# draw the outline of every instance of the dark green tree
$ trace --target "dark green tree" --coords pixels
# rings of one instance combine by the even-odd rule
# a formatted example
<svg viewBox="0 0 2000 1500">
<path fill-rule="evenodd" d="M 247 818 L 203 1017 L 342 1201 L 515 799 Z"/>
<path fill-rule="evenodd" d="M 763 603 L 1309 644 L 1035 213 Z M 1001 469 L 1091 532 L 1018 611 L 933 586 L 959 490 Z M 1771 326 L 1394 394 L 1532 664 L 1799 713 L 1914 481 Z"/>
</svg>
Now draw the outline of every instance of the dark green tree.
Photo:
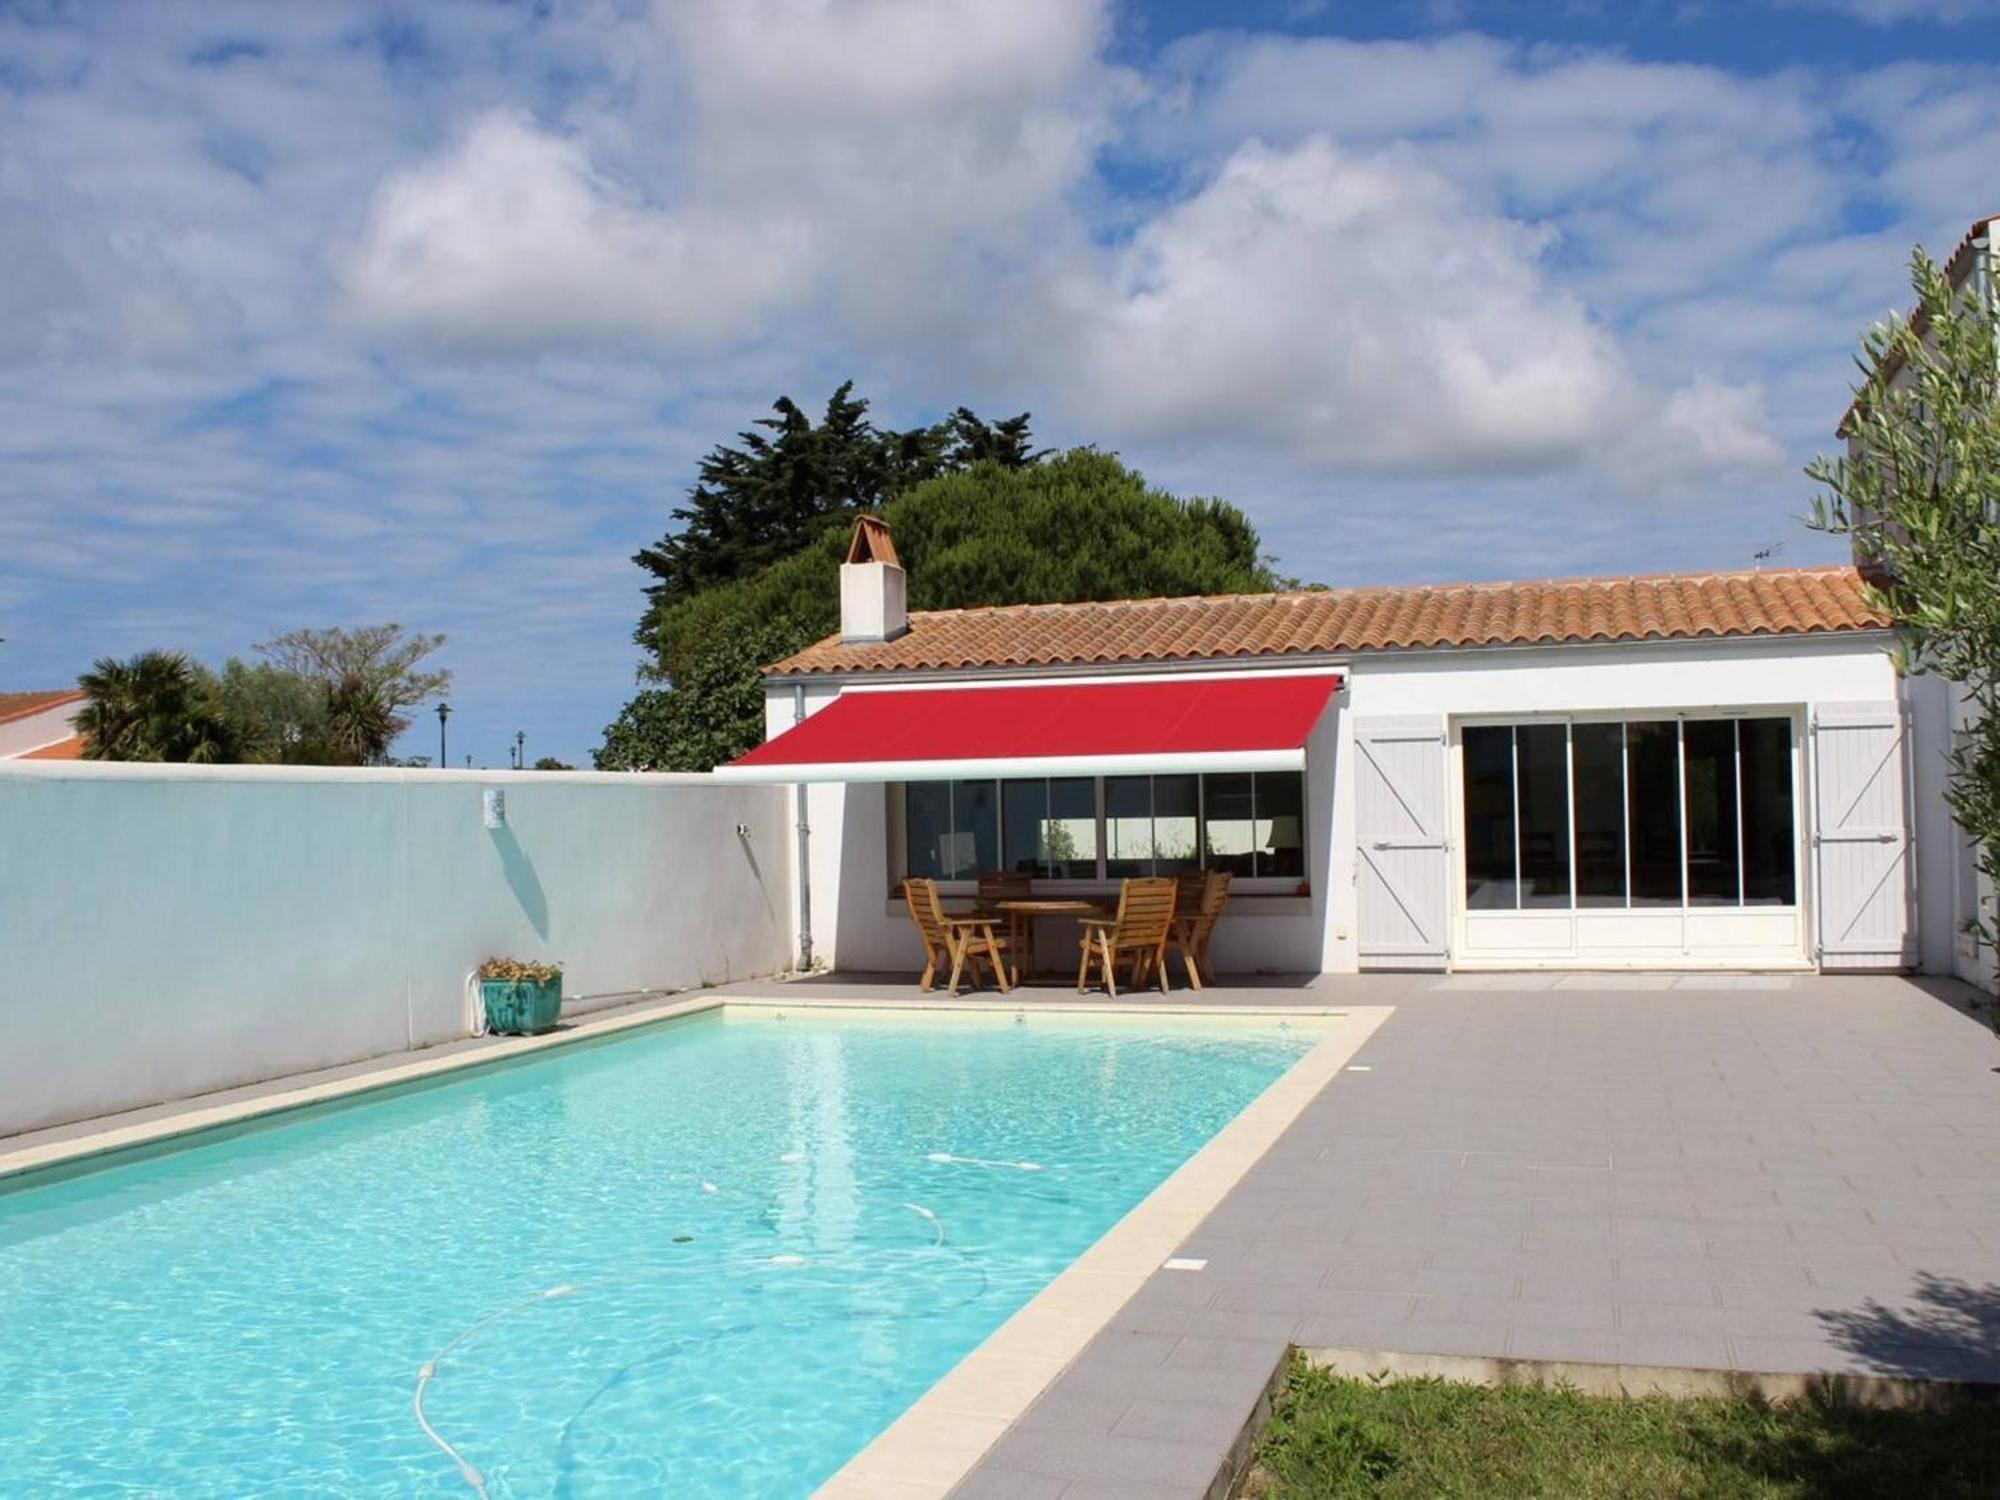
<svg viewBox="0 0 2000 1500">
<path fill-rule="evenodd" d="M 990 425 L 962 406 L 946 421 L 905 431 L 876 428 L 868 419 L 868 401 L 854 396 L 851 380 L 835 390 L 817 424 L 788 396 L 730 445 L 720 445 L 703 459 L 686 503 L 673 511 L 677 529 L 633 559 L 656 580 L 646 590 L 652 603 L 636 634 L 640 645 L 650 645 L 654 618 L 709 588 L 756 574 L 832 531 L 843 534 L 853 515 L 879 506 L 915 483 L 986 459 L 1017 467 L 1034 461 L 1027 412 Z"/>
<path fill-rule="evenodd" d="M 1022 468 L 1047 456 L 1047 450 L 1033 449 L 1028 412 L 990 424 L 962 405 L 943 425 L 949 430 L 944 464 L 947 469 L 965 469 L 982 462 L 994 462 L 1005 468 Z"/>
<path fill-rule="evenodd" d="M 254 647 L 275 669 L 315 686 L 323 705 L 322 761 L 337 764 L 381 764 L 395 738 L 410 726 L 404 710 L 441 695 L 452 682 L 449 670 L 425 670 L 422 663 L 446 643 L 443 634 L 409 634 L 397 623 L 361 627 L 294 630 Z"/>
<path fill-rule="evenodd" d="M 334 758 L 327 737 L 327 695 L 318 683 L 269 663 L 250 663 L 232 656 L 211 682 L 216 708 L 232 731 L 239 757 L 246 762 L 269 764 L 327 764 Z"/>
<path fill-rule="evenodd" d="M 84 758 L 109 761 L 224 763 L 238 759 L 236 739 L 216 705 L 206 673 L 182 653 L 156 650 L 139 653 L 126 661 L 101 657 L 77 682 L 87 698 L 74 723 L 84 739 Z"/>
<path fill-rule="evenodd" d="M 1259 557 L 1257 533 L 1240 510 L 1217 499 L 1182 500 L 1155 488 L 1110 454 L 1080 448 L 1037 463 L 1025 453 L 1013 467 L 995 458 L 917 485 L 881 507 L 909 573 L 912 609 L 929 609 L 1269 591 L 1275 579 Z M 812 543 L 754 574 L 711 587 L 653 611 L 651 641 L 666 689 L 642 693 L 609 729 L 596 761 L 601 768 L 707 769 L 752 747 L 764 737 L 760 669 L 838 628 L 838 571 L 846 545 L 845 527 L 825 530 Z"/>
<path fill-rule="evenodd" d="M 642 689 L 605 731 L 604 745 L 594 753 L 594 764 L 601 770 L 704 771 L 743 754 L 764 738 L 764 708 L 760 667 L 797 649 L 806 641 L 790 621 L 747 622 L 714 638 L 706 650 L 693 654 L 686 671 L 664 687 Z"/>
</svg>

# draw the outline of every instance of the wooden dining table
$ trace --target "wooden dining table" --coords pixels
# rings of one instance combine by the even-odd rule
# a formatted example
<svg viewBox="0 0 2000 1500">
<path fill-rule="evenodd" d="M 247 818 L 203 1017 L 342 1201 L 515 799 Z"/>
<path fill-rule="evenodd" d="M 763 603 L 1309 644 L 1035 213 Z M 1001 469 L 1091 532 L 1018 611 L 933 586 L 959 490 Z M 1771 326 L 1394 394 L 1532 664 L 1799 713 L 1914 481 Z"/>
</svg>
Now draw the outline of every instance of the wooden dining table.
<svg viewBox="0 0 2000 1500">
<path fill-rule="evenodd" d="M 1017 984 L 1033 972 L 1033 931 L 1036 918 L 1068 916 L 1080 919 L 1113 915 L 1116 903 L 1078 898 L 1015 898 L 998 901 L 995 906 L 1008 917 L 1009 953 L 1012 959 L 1011 982 Z"/>
</svg>

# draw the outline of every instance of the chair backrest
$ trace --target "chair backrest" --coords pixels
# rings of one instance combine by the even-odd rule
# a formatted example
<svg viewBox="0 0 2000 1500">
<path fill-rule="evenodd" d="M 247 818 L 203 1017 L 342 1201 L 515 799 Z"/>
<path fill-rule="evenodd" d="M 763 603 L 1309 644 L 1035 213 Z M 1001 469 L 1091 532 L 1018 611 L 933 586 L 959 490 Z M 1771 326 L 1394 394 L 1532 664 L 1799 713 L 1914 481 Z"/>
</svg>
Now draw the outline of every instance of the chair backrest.
<svg viewBox="0 0 2000 1500">
<path fill-rule="evenodd" d="M 1197 949 L 1204 947 L 1227 902 L 1232 878 L 1231 872 L 1207 872 L 1199 906 L 1192 925 L 1192 940 Z"/>
<path fill-rule="evenodd" d="M 1175 909 L 1176 882 L 1170 877 L 1129 878 L 1122 882 L 1114 941 L 1121 946 L 1155 947 L 1164 941 L 1171 925 Z"/>
<path fill-rule="evenodd" d="M 1005 871 L 980 872 L 978 877 L 977 904 L 982 907 L 991 907 L 1004 900 L 1025 900 L 1031 896 L 1031 877 L 1027 872 Z"/>
<path fill-rule="evenodd" d="M 904 894 L 909 913 L 928 949 L 948 950 L 945 923 L 936 882 L 928 878 L 909 878 L 904 881 Z"/>
<path fill-rule="evenodd" d="M 1181 918 L 1191 918 L 1201 910 L 1207 886 L 1208 872 L 1199 869 L 1180 871 L 1176 877 L 1175 915 Z"/>
</svg>

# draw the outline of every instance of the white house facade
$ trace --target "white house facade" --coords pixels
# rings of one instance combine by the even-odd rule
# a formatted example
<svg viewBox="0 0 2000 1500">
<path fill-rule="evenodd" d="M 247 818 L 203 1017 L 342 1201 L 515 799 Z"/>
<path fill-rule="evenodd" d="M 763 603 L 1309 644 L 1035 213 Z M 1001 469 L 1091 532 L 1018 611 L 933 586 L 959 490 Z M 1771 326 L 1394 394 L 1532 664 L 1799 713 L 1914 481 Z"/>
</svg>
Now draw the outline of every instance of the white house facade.
<svg viewBox="0 0 2000 1500">
<path fill-rule="evenodd" d="M 1039 895 L 1110 893 L 1121 877 L 1211 866 L 1235 877 L 1213 956 L 1223 973 L 1438 969 L 1953 969 L 1960 959 L 1953 889 L 1963 847 L 1940 796 L 1952 705 L 1939 683 L 1898 675 L 1891 633 L 1851 567 L 907 613 L 893 546 L 878 525 L 858 540 L 843 582 L 844 631 L 767 672 L 767 743 L 717 776 L 794 784 L 804 835 L 795 932 L 815 959 L 848 970 L 908 970 L 919 952 L 898 888 L 912 874 L 969 897 L 983 869 L 1029 873 Z"/>
</svg>

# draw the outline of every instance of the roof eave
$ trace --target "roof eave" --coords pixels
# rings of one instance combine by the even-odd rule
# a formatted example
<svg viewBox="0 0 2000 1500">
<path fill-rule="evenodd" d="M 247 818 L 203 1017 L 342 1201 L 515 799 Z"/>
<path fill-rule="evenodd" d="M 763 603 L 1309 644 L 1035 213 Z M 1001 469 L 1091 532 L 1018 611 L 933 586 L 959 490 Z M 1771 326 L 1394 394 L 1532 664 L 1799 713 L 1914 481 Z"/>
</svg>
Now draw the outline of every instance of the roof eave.
<svg viewBox="0 0 2000 1500">
<path fill-rule="evenodd" d="M 1688 646 L 1892 638 L 1897 634 L 1894 624 L 1873 624 L 1805 630 L 1575 638 L 1372 647 L 1243 655 L 1075 661 L 1043 664 L 1028 663 L 807 669 L 789 672 L 770 667 L 762 674 L 766 685 L 785 686 L 895 680 L 972 680 L 1016 676 L 1076 676 L 1162 672 L 1193 669 L 1232 670 L 1346 666 L 1371 660 L 1534 651 Z"/>
</svg>

